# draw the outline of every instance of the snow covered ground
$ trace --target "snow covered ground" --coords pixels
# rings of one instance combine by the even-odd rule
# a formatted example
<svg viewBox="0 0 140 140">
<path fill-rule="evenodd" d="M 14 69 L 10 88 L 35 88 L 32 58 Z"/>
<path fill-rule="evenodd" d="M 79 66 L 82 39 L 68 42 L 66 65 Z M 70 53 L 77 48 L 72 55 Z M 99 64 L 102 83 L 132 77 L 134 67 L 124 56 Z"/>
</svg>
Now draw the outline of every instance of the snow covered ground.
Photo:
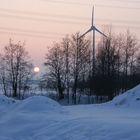
<svg viewBox="0 0 140 140">
<path fill-rule="evenodd" d="M 4 96 L 0 96 L 0 140 L 140 140 L 140 85 L 129 91 L 115 98 L 110 102 L 98 105 L 88 105 L 66 106 L 61 106 L 56 102 L 46 97 L 41 96 L 37 96 L 31 97 L 22 101 L 17 101 L 13 99 Z"/>
</svg>

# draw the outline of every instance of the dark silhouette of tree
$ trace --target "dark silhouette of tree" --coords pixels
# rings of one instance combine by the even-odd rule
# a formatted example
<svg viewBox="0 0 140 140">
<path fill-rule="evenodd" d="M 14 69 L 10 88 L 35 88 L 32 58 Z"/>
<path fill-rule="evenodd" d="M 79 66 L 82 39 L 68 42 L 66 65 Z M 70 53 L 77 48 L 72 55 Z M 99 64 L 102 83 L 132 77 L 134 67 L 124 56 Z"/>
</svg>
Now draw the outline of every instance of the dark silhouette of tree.
<svg viewBox="0 0 140 140">
<path fill-rule="evenodd" d="M 50 49 L 46 55 L 45 60 L 46 58 L 46 62 L 44 63 L 47 68 L 47 75 L 46 79 L 47 77 L 53 85 L 56 85 L 56 88 L 58 92 L 59 97 L 57 98 L 60 100 L 64 98 L 64 92 L 63 94 L 64 88 L 64 65 L 63 52 L 61 48 L 61 45 L 59 44 L 54 44 L 53 48 Z"/>
<path fill-rule="evenodd" d="M 67 97 L 67 101 L 68 105 L 69 103 L 70 94 L 69 96 L 70 89 L 70 64 L 71 66 L 70 61 L 70 56 L 71 58 L 70 54 L 71 56 L 70 50 L 71 52 L 70 44 L 70 40 L 68 36 L 67 35 L 64 39 L 63 37 L 62 44 L 63 49 L 64 61 L 64 68 L 65 80 L 64 80 L 66 91 Z"/>
<path fill-rule="evenodd" d="M 1 76 L 3 83 L 2 83 L 3 85 L 4 93 L 7 95 L 11 94 L 9 93 L 8 88 L 11 89 L 11 93 L 13 97 L 16 97 L 21 98 L 21 90 L 23 94 L 24 88 L 27 85 L 28 81 L 31 77 L 32 71 L 32 65 L 29 60 L 28 52 L 25 49 L 24 44 L 23 42 L 22 46 L 20 42 L 16 44 L 12 43 L 12 41 L 10 40 L 8 45 L 4 47 L 4 52 L 5 53 L 1 54 L 1 63 L 2 63 L 0 71 L 1 72 Z"/>
<path fill-rule="evenodd" d="M 109 29 L 108 38 L 102 38 L 98 43 L 96 50 L 95 70 L 94 77 L 92 77 L 92 57 L 91 51 L 92 53 L 91 47 L 90 40 L 83 38 L 85 37 L 79 38 L 80 34 L 78 32 L 74 35 L 67 37 L 63 38 L 62 42 L 54 45 L 51 50 L 49 50 L 46 56 L 46 61 L 45 65 L 47 66 L 47 70 L 46 74 L 47 84 L 51 85 L 52 88 L 56 88 L 59 94 L 59 99 L 67 98 L 68 104 L 70 103 L 70 97 L 72 97 L 73 104 L 80 103 L 80 98 L 82 94 L 88 96 L 88 103 L 92 103 L 91 97 L 96 97 L 97 101 L 111 100 L 113 97 L 134 86 L 138 83 L 139 79 L 139 69 L 140 65 L 138 52 L 139 52 L 137 39 L 129 31 L 125 34 L 118 34 L 120 35 L 113 34 Z M 66 93 L 66 96 L 63 95 Z"/>
<path fill-rule="evenodd" d="M 90 42 L 89 41 L 84 39 L 84 38 L 79 39 L 80 35 L 79 33 L 74 34 L 76 35 L 72 35 L 71 42 L 71 49 L 72 47 L 71 56 L 71 71 L 73 84 L 72 85 L 73 93 L 72 95 L 73 99 L 73 103 L 76 104 L 77 102 L 77 98 L 76 100 L 77 94 L 77 89 L 80 89 L 81 88 L 80 84 L 85 83 L 85 82 L 87 79 L 89 74 L 88 74 L 90 58 L 89 56 L 90 52 L 89 47 Z"/>
</svg>

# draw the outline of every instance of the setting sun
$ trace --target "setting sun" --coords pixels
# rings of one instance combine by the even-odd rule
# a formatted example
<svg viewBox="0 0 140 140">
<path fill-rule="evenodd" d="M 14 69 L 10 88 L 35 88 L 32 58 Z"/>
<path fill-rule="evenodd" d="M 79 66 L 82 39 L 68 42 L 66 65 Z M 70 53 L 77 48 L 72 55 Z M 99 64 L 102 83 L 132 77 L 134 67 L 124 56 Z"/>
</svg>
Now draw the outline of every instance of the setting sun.
<svg viewBox="0 0 140 140">
<path fill-rule="evenodd" d="M 40 70 L 40 68 L 38 67 L 34 67 L 33 71 L 34 69 L 34 72 L 38 73 Z"/>
</svg>

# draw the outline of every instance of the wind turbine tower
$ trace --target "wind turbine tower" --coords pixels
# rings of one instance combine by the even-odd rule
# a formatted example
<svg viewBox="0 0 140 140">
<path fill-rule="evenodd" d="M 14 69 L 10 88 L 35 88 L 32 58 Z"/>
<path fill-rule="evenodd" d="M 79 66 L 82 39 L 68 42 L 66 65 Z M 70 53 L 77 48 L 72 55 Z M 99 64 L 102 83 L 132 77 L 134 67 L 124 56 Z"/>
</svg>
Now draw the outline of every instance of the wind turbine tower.
<svg viewBox="0 0 140 140">
<path fill-rule="evenodd" d="M 91 27 L 83 34 L 78 38 L 80 39 L 81 38 L 87 34 L 92 31 L 93 36 L 92 43 L 92 79 L 94 77 L 95 73 L 95 59 L 96 61 L 95 56 L 95 31 L 96 31 L 102 35 L 103 36 L 107 38 L 107 36 L 102 32 L 94 26 L 94 7 L 93 5 L 92 12 L 92 16 Z"/>
</svg>

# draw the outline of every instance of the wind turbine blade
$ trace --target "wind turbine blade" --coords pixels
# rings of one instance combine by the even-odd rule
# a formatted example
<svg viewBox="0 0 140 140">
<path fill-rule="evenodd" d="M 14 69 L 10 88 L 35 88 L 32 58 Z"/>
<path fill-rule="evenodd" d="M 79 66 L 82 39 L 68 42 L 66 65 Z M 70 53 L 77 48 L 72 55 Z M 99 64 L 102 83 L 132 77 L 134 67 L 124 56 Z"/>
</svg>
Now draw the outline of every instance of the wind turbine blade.
<svg viewBox="0 0 140 140">
<path fill-rule="evenodd" d="M 93 28 L 91 28 L 88 30 L 83 34 L 79 37 L 79 39 L 86 35 L 87 33 L 93 30 Z"/>
<path fill-rule="evenodd" d="M 94 7 L 93 5 L 92 12 L 92 27 L 94 24 Z"/>
<path fill-rule="evenodd" d="M 105 37 L 108 37 L 106 35 L 99 30 L 94 26 L 94 30 L 95 30 L 101 34 Z"/>
</svg>

